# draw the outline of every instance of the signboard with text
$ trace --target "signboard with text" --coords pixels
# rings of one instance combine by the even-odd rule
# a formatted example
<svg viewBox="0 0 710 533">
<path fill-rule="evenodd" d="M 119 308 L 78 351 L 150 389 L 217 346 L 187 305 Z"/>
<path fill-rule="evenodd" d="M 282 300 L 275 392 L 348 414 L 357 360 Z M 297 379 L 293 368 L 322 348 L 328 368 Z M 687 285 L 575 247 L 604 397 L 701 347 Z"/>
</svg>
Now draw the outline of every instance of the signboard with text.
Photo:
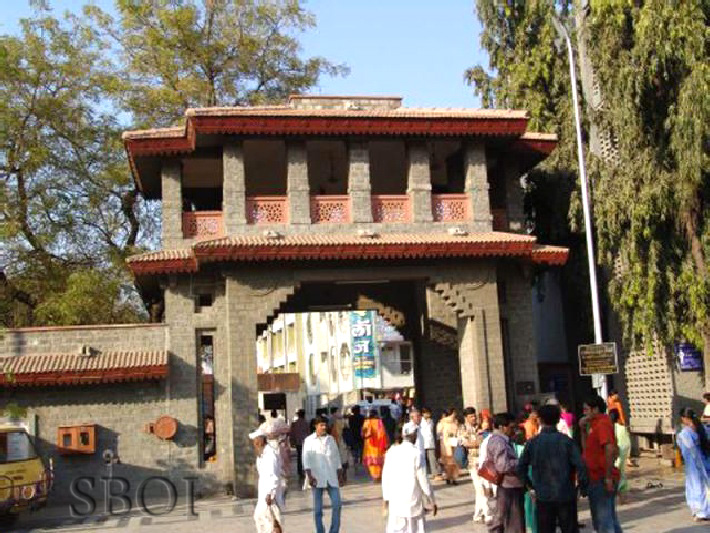
<svg viewBox="0 0 710 533">
<path fill-rule="evenodd" d="M 610 342 L 608 343 L 579 345 L 578 349 L 579 361 L 579 370 L 581 376 L 590 376 L 596 374 L 614 374 L 619 373 L 616 343 Z"/>
<path fill-rule="evenodd" d="M 375 312 L 371 311 L 355 311 L 350 313 L 351 327 L 351 349 L 353 364 L 353 374 L 355 378 L 372 378 L 376 376 L 376 347 L 374 335 L 375 322 L 374 317 Z"/>
</svg>

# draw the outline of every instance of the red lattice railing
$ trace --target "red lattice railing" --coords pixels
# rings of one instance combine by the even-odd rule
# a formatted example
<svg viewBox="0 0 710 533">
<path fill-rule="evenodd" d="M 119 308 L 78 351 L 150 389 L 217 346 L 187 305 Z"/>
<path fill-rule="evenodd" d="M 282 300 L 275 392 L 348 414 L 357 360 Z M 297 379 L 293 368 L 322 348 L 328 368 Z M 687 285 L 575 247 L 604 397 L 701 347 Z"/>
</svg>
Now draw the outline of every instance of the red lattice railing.
<svg viewBox="0 0 710 533">
<path fill-rule="evenodd" d="M 507 231 L 508 229 L 507 214 L 506 209 L 502 208 L 503 209 L 491 209 L 491 213 L 493 218 L 492 225 L 494 231 Z"/>
<path fill-rule="evenodd" d="M 470 202 L 467 194 L 436 194 L 432 196 L 432 209 L 434 221 L 441 222 L 448 222 L 465 221 L 470 219 L 470 210 L 469 206 Z"/>
<path fill-rule="evenodd" d="M 223 215 L 221 211 L 196 211 L 192 212 L 183 212 L 182 219 L 183 238 L 196 238 L 200 239 L 221 237 L 224 233 L 223 226 Z"/>
<path fill-rule="evenodd" d="M 389 223 L 405 223 L 411 221 L 411 203 L 408 195 L 372 195 L 371 201 L 372 205 L 372 214 L 374 222 Z"/>
<path fill-rule="evenodd" d="M 287 196 L 259 196 L 255 197 L 247 197 L 246 202 L 246 216 L 248 224 L 271 224 L 286 223 L 288 219 L 288 205 Z"/>
<path fill-rule="evenodd" d="M 310 205 L 311 223 L 348 223 L 350 220 L 350 205 L 349 196 L 345 195 L 316 195 L 311 196 Z"/>
</svg>

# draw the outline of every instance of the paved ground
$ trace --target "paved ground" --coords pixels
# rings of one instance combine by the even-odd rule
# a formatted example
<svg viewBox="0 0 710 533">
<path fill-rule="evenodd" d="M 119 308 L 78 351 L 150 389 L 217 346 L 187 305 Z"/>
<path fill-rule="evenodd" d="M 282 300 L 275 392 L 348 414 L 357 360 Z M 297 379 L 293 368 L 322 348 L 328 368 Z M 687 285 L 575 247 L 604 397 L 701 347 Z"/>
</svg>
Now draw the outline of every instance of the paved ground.
<svg viewBox="0 0 710 533">
<path fill-rule="evenodd" d="M 184 506 L 179 505 L 168 515 L 156 517 L 137 512 L 122 517 L 97 514 L 84 518 L 72 518 L 65 507 L 53 507 L 23 517 L 11 531 L 40 533 L 41 532 L 74 533 L 105 531 L 152 533 L 194 533 L 198 531 L 241 533 L 255 531 L 252 519 L 253 501 L 236 501 L 226 498 L 213 498 L 195 502 L 196 517 L 187 518 Z M 635 533 L 710 533 L 710 523 L 697 524 L 692 521 L 684 500 L 683 475 L 646 466 L 632 472 L 630 501 L 619 509 L 619 513 L 624 531 Z M 384 531 L 380 487 L 369 484 L 362 474 L 343 490 L 342 533 L 374 533 Z M 466 477 L 456 488 L 439 482 L 435 486 L 440 511 L 438 516 L 428 521 L 428 529 L 433 532 L 461 532 L 484 533 L 486 528 L 471 522 L 473 491 L 470 483 Z M 309 492 L 294 491 L 289 494 L 287 511 L 285 517 L 285 531 L 303 533 L 313 532 Z M 593 533 L 586 501 L 582 501 L 580 508 L 580 520 L 588 525 L 582 532 Z M 662 483 L 662 487 L 648 487 L 649 482 L 655 484 Z"/>
</svg>

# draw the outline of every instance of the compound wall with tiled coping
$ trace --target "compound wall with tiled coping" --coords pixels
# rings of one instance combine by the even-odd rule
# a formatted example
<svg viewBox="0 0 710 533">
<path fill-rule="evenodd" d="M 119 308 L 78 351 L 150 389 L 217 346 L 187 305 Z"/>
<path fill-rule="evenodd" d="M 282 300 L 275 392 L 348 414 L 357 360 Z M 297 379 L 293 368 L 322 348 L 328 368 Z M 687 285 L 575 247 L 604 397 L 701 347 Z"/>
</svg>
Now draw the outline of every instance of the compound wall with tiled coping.
<svg viewBox="0 0 710 533">
<path fill-rule="evenodd" d="M 134 491 L 142 481 L 151 476 L 160 475 L 171 477 L 179 481 L 190 469 L 184 468 L 187 461 L 185 450 L 189 450 L 190 429 L 181 423 L 176 438 L 172 441 L 164 441 L 144 432 L 144 426 L 163 415 L 175 416 L 174 397 L 166 380 L 155 382 L 120 383 L 91 385 L 3 388 L 1 404 L 14 403 L 26 408 L 28 416 L 34 417 L 36 422 L 36 441 L 42 455 L 53 462 L 56 478 L 52 501 L 71 500 L 70 485 L 79 476 L 91 476 L 95 484 L 94 491 L 82 484 L 82 490 L 100 496 L 103 489 L 100 477 L 109 474 L 101 455 L 105 449 L 110 449 L 120 458 L 120 464 L 114 465 L 113 474 L 126 478 Z M 77 353 L 81 345 L 85 345 L 99 351 L 140 351 L 169 349 L 169 330 L 164 324 L 93 327 L 37 328 L 14 329 L 5 331 L 0 348 L 0 355 L 30 356 L 46 353 Z M 97 452 L 91 455 L 59 455 L 57 447 L 57 427 L 93 424 L 97 427 Z M 171 355 L 171 374 L 181 365 Z M 148 495 L 159 486 L 152 486 L 147 489 Z"/>
</svg>

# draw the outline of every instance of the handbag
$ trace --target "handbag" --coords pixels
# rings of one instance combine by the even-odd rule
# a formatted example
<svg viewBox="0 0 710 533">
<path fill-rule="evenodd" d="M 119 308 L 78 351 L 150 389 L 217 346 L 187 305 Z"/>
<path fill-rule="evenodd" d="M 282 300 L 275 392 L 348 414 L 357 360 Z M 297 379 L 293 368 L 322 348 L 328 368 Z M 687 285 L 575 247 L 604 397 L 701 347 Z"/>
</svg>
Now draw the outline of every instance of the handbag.
<svg viewBox="0 0 710 533">
<path fill-rule="evenodd" d="M 468 456 L 467 449 L 463 445 L 459 445 L 454 449 L 453 454 L 454 460 L 458 466 L 462 469 L 468 469 Z"/>
<path fill-rule="evenodd" d="M 491 483 L 495 485 L 500 485 L 503 478 L 503 474 L 498 472 L 495 468 L 491 460 L 486 459 L 477 471 L 479 477 L 486 480 Z"/>
</svg>

